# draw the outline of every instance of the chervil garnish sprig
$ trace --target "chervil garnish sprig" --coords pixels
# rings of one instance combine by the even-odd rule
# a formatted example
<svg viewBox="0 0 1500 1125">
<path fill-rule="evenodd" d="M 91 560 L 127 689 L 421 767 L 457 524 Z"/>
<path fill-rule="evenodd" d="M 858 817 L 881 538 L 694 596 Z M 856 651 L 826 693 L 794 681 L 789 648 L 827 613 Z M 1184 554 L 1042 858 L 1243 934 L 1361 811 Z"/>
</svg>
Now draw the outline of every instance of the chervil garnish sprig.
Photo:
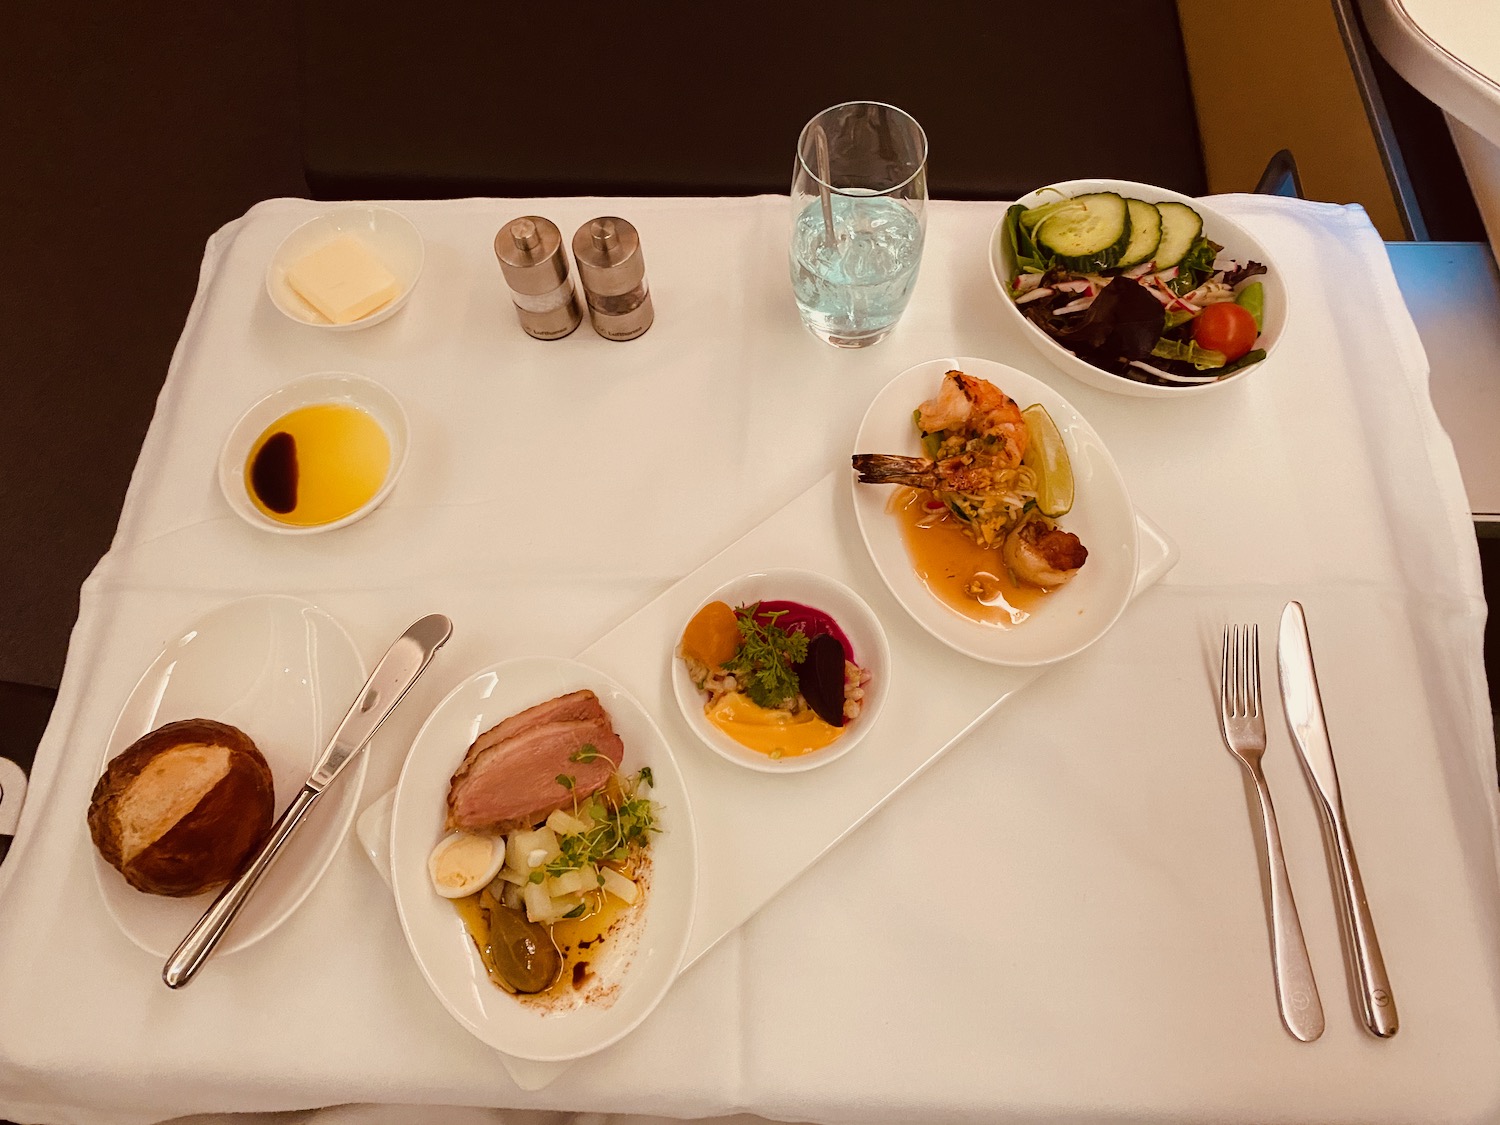
<svg viewBox="0 0 1500 1125">
<path fill-rule="evenodd" d="M 735 611 L 741 643 L 735 654 L 723 667 L 734 676 L 741 690 L 758 706 L 765 708 L 783 708 L 796 697 L 800 684 L 792 666 L 806 659 L 808 638 L 801 632 L 783 630 L 775 623 L 786 611 L 778 611 L 766 614 L 767 621 L 759 620 L 759 603 L 746 607 L 737 607 Z"/>
</svg>

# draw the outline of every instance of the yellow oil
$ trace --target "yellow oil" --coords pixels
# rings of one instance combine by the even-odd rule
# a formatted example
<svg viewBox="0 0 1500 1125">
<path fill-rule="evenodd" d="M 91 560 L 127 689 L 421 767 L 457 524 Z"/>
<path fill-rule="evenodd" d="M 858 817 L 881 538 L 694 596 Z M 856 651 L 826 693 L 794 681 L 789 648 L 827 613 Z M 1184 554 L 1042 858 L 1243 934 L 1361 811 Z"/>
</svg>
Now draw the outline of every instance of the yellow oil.
<svg viewBox="0 0 1500 1125">
<path fill-rule="evenodd" d="M 261 434 L 253 444 L 245 466 L 245 485 L 254 505 L 267 517 L 292 526 L 316 526 L 340 520 L 367 504 L 384 484 L 391 462 L 390 442 L 382 426 L 366 411 L 345 403 L 322 403 L 299 408 L 279 418 Z"/>
<path fill-rule="evenodd" d="M 590 899 L 592 910 L 586 917 L 560 920 L 549 927 L 551 938 L 562 959 L 559 974 L 550 986 L 541 993 L 516 996 L 521 1002 L 545 1003 L 571 993 L 585 991 L 594 979 L 592 961 L 602 953 L 605 942 L 619 920 L 634 908 L 612 894 L 597 891 Z M 481 901 L 481 891 L 472 895 L 451 900 L 476 946 L 491 981 L 515 996 L 514 988 L 505 984 L 496 966 L 490 947 L 490 919 Z"/>
</svg>

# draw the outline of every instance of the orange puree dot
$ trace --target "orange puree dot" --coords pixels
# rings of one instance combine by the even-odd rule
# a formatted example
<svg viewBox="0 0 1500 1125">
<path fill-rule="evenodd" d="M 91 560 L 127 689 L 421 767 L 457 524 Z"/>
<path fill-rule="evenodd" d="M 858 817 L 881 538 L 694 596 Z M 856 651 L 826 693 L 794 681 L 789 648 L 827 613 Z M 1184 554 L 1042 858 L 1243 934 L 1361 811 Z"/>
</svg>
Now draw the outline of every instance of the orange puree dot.
<svg viewBox="0 0 1500 1125">
<path fill-rule="evenodd" d="M 682 638 L 683 654 L 699 661 L 714 669 L 732 659 L 738 646 L 739 634 L 735 612 L 729 605 L 721 601 L 714 601 L 704 606 L 687 625 Z"/>
</svg>

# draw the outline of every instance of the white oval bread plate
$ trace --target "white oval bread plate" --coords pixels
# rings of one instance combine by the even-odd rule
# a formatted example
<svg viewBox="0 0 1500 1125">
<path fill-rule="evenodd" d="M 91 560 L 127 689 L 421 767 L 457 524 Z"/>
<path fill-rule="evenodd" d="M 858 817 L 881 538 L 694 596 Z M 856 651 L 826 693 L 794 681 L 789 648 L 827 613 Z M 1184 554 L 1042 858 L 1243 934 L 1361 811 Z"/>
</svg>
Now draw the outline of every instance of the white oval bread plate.
<svg viewBox="0 0 1500 1125">
<path fill-rule="evenodd" d="M 174 636 L 139 680 L 119 714 L 100 763 L 100 769 L 141 736 L 171 721 L 205 717 L 240 728 L 255 742 L 272 770 L 278 816 L 300 789 L 365 680 L 366 670 L 352 639 L 332 616 L 311 603 L 286 595 L 262 595 L 234 601 L 202 616 Z M 274 930 L 292 914 L 322 878 L 353 821 L 367 766 L 367 755 L 360 754 L 315 806 L 264 878 L 214 955 L 221 957 L 249 947 Z M 94 850 L 95 875 L 105 905 L 126 936 L 144 950 L 162 958 L 169 956 L 216 897 L 217 889 L 184 899 L 150 895 L 132 887 Z"/>
</svg>

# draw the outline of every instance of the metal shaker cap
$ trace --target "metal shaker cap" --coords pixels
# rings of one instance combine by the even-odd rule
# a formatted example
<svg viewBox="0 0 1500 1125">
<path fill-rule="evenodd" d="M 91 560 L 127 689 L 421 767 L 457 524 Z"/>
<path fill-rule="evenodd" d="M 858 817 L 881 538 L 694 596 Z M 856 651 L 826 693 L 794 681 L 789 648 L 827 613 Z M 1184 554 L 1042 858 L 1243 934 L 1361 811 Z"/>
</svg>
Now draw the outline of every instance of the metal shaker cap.
<svg viewBox="0 0 1500 1125">
<path fill-rule="evenodd" d="M 517 293 L 535 295 L 550 293 L 567 280 L 569 275 L 567 256 L 563 253 L 561 233 L 556 225 L 544 217 L 532 215 L 515 219 L 503 226 L 494 239 L 494 249 L 509 287 Z"/>
<path fill-rule="evenodd" d="M 645 269 L 638 233 L 632 224 L 623 218 L 607 216 L 590 220 L 578 229 L 572 240 L 572 249 L 586 291 L 603 296 L 617 296 L 630 293 L 644 283 Z"/>
</svg>

